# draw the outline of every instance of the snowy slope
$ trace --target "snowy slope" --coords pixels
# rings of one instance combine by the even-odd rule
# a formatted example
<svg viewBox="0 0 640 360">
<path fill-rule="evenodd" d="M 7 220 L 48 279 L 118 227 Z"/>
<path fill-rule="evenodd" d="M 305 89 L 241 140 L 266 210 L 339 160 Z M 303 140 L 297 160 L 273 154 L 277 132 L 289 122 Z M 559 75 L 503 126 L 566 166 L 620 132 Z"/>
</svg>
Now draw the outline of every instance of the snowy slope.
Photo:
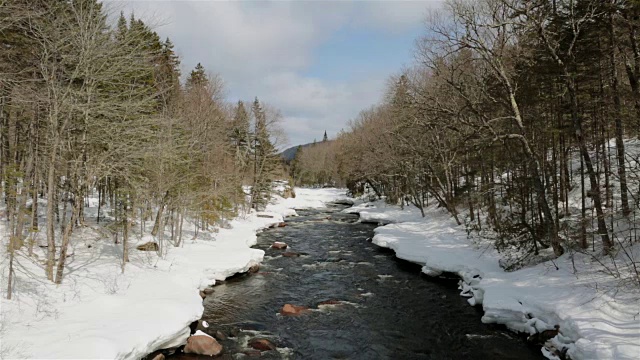
<svg viewBox="0 0 640 360">
<path fill-rule="evenodd" d="M 46 281 L 42 264 L 19 250 L 16 261 L 16 287 L 12 301 L 6 301 L 6 255 L 2 261 L 3 278 L 0 358 L 76 359 L 137 359 L 157 349 L 180 344 L 189 334 L 188 324 L 201 317 L 203 309 L 198 291 L 238 272 L 244 272 L 263 259 L 264 251 L 249 248 L 256 243 L 256 232 L 273 224 L 283 221 L 283 214 L 289 214 L 292 208 L 322 207 L 326 202 L 345 197 L 344 191 L 335 189 L 306 190 L 296 189 L 298 196 L 294 199 L 277 198 L 262 215 L 269 215 L 273 218 L 258 217 L 256 213 L 231 221 L 231 228 L 200 234 L 196 240 L 186 235 L 183 247 L 170 247 L 165 259 L 159 259 L 154 252 L 130 251 L 130 260 L 123 275 L 120 269 L 121 246 L 101 237 L 100 232 L 89 227 L 78 229 L 72 242 L 73 254 L 70 258 L 63 283 L 57 286 Z M 0 221 L 0 234 L 6 239 L 5 221 Z M 139 244 L 153 239 L 149 234 L 138 239 Z"/>
<path fill-rule="evenodd" d="M 347 209 L 351 212 L 360 211 L 366 214 L 366 222 L 388 222 L 392 219 L 396 223 L 376 228 L 373 240 L 376 245 L 393 249 L 398 257 L 423 265 L 422 272 L 435 277 L 445 271 L 460 275 L 462 295 L 469 297 L 470 305 L 481 304 L 484 310 L 483 322 L 504 324 L 513 330 L 533 334 L 560 325 L 560 334 L 548 345 L 557 349 L 568 348 L 567 354 L 573 359 L 640 359 L 640 290 L 636 287 L 620 287 L 617 279 L 604 273 L 592 258 L 579 254 L 566 254 L 553 262 L 545 262 L 535 266 L 508 273 L 503 271 L 498 264 L 500 256 L 490 244 L 468 238 L 464 227 L 456 225 L 447 214 L 440 210 L 432 208 L 428 210 L 424 219 L 416 220 L 416 209 L 401 210 L 396 206 L 373 204 L 366 208 L 364 204 L 357 209 Z M 640 246 L 633 248 L 636 258 L 640 258 Z M 542 351 L 550 358 L 555 358 L 546 348 Z"/>
</svg>

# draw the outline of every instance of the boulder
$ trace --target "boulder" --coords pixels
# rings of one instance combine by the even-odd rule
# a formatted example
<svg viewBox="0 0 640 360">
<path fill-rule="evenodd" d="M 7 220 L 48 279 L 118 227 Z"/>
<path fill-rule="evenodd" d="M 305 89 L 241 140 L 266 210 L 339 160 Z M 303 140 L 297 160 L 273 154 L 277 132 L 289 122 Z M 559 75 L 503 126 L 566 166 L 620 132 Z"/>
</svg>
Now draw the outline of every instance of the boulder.
<svg viewBox="0 0 640 360">
<path fill-rule="evenodd" d="M 260 265 L 256 264 L 256 265 L 251 266 L 248 271 L 250 273 L 257 273 L 259 270 L 260 269 Z"/>
<path fill-rule="evenodd" d="M 251 339 L 248 343 L 248 345 L 254 349 L 262 351 L 265 351 L 276 350 L 277 347 L 270 341 L 266 339 L 261 339 L 255 338 L 257 339 Z"/>
<path fill-rule="evenodd" d="M 293 252 L 286 252 L 281 255 L 284 257 L 299 257 L 300 255 L 300 254 Z"/>
<path fill-rule="evenodd" d="M 277 226 L 280 228 L 285 227 L 288 225 L 284 222 L 280 222 Z"/>
<path fill-rule="evenodd" d="M 285 304 L 282 309 L 281 308 L 280 314 L 284 316 L 295 316 L 311 311 L 307 308 L 309 307 L 301 306 L 297 306 L 290 304 Z"/>
<path fill-rule="evenodd" d="M 205 299 L 207 295 L 206 294 L 203 290 L 200 290 L 199 293 L 200 297 L 204 300 Z"/>
<path fill-rule="evenodd" d="M 277 249 L 285 249 L 289 246 L 286 243 L 282 242 L 275 241 L 271 246 L 272 248 Z"/>
<path fill-rule="evenodd" d="M 190 353 L 194 354 L 201 355 L 215 356 L 221 353 L 223 347 L 214 338 L 207 335 L 192 335 L 187 339 L 187 343 L 184 349 L 184 353 Z"/>
<path fill-rule="evenodd" d="M 158 244 L 155 242 L 151 241 L 137 246 L 136 249 L 142 251 L 157 251 L 159 248 Z"/>
<path fill-rule="evenodd" d="M 165 360 L 165 356 L 161 353 L 159 355 L 158 353 L 155 357 L 154 356 L 152 360 Z"/>
</svg>

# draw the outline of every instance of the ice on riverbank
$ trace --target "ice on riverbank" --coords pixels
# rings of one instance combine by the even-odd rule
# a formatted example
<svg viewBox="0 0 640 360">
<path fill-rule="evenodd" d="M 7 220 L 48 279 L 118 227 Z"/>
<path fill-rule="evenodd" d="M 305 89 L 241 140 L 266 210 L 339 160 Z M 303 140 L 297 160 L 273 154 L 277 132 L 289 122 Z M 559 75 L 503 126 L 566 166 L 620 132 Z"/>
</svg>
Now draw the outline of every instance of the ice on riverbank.
<svg viewBox="0 0 640 360">
<path fill-rule="evenodd" d="M 532 334 L 560 325 L 560 334 L 550 341 L 556 349 L 567 348 L 567 355 L 574 359 L 638 359 L 640 355 L 640 292 L 637 287 L 621 288 L 617 278 L 604 273 L 594 259 L 586 255 L 576 254 L 567 254 L 557 259 L 513 272 L 504 272 L 499 265 L 500 256 L 490 243 L 469 240 L 465 228 L 456 225 L 449 215 L 440 210 L 432 208 L 428 210 L 424 219 L 416 217 L 417 208 L 401 210 L 397 207 L 374 203 L 360 205 L 347 211 L 360 213 L 367 222 L 394 223 L 376 228 L 373 243 L 395 250 L 397 257 L 423 265 L 422 272 L 435 277 L 446 271 L 460 276 L 462 295 L 468 297 L 471 305 L 481 304 L 484 310 L 483 322 L 503 324 L 516 331 Z M 635 257 L 640 259 L 640 246 L 631 247 Z M 550 351 L 542 349 L 546 356 L 554 358 Z"/>
<path fill-rule="evenodd" d="M 112 238 L 105 238 L 96 222 L 75 231 L 63 284 L 57 286 L 45 280 L 42 261 L 45 252 L 36 247 L 37 258 L 27 256 L 25 249 L 16 252 L 15 275 L 15 287 L 12 301 L 6 301 L 7 257 L 2 254 L 2 304 L 0 324 L 0 358 L 108 359 L 137 359 L 157 349 L 178 345 L 189 335 L 188 325 L 201 316 L 203 309 L 198 290 L 237 273 L 246 271 L 263 259 L 264 251 L 249 248 L 257 242 L 256 232 L 280 222 L 296 208 L 322 207 L 327 202 L 346 197 L 343 190 L 331 189 L 296 189 L 297 197 L 293 199 L 276 198 L 263 214 L 269 217 L 259 217 L 255 213 L 230 221 L 230 229 L 213 229 L 209 232 L 201 231 L 194 241 L 194 231 L 185 230 L 181 248 L 168 245 L 168 251 L 164 258 L 159 258 L 155 252 L 137 251 L 134 246 L 154 239 L 149 234 L 131 239 L 130 260 L 123 275 L 120 269 L 122 254 L 122 244 L 114 244 Z M 4 252 L 7 231 L 4 219 L 0 224 Z M 193 228 L 193 224 L 185 220 L 185 229 Z M 88 208 L 87 215 L 96 209 Z"/>
</svg>

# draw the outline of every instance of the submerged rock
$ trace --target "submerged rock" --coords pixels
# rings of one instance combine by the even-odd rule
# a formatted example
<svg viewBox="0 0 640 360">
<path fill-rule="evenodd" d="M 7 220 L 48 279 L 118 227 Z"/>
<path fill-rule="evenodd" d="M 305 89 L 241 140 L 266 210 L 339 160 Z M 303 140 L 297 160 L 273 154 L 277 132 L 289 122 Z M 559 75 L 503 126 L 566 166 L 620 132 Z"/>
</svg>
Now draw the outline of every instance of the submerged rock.
<svg viewBox="0 0 640 360">
<path fill-rule="evenodd" d="M 248 345 L 254 349 L 262 351 L 265 351 L 276 350 L 277 347 L 270 341 L 266 339 L 262 339 L 256 338 L 256 339 L 249 340 Z"/>
<path fill-rule="evenodd" d="M 284 222 L 280 222 L 277 226 L 280 228 L 285 227 L 288 225 Z"/>
<path fill-rule="evenodd" d="M 160 353 L 161 354 L 157 354 L 154 358 L 153 356 L 152 360 L 165 360 L 165 358 L 164 354 Z"/>
<path fill-rule="evenodd" d="M 296 316 L 310 311 L 308 307 L 302 306 L 297 306 L 290 304 L 285 304 L 282 309 L 281 308 L 280 314 L 284 316 Z"/>
<path fill-rule="evenodd" d="M 344 304 L 340 301 L 336 300 L 327 300 L 319 303 L 318 306 L 329 305 L 341 305 Z"/>
<path fill-rule="evenodd" d="M 222 331 L 218 330 L 215 333 L 215 338 L 218 340 L 223 341 L 227 340 L 227 337 Z"/>
<path fill-rule="evenodd" d="M 205 355 L 214 356 L 220 354 L 222 351 L 222 346 L 213 337 L 206 335 L 192 335 L 187 339 L 187 343 L 184 349 L 184 353 L 190 353 L 200 355 Z"/>
<path fill-rule="evenodd" d="M 539 333 L 534 334 L 528 337 L 527 340 L 528 342 L 536 344 L 543 345 L 548 341 L 558 335 L 559 331 L 559 325 L 555 325 L 553 329 L 545 330 Z"/>
<path fill-rule="evenodd" d="M 259 350 L 251 349 L 249 350 L 242 351 L 244 352 L 242 353 L 248 357 L 259 357 L 261 356 L 261 352 Z"/>
<path fill-rule="evenodd" d="M 251 266 L 248 271 L 248 272 L 254 274 L 252 273 L 257 273 L 259 271 L 260 267 L 261 266 L 257 264 L 252 266 Z"/>
<path fill-rule="evenodd" d="M 213 293 L 215 291 L 212 287 L 208 287 L 203 290 L 201 291 L 203 291 L 205 295 L 209 295 Z"/>
<path fill-rule="evenodd" d="M 299 253 L 291 252 L 286 252 L 281 255 L 284 257 L 299 257 L 300 255 Z"/>
</svg>

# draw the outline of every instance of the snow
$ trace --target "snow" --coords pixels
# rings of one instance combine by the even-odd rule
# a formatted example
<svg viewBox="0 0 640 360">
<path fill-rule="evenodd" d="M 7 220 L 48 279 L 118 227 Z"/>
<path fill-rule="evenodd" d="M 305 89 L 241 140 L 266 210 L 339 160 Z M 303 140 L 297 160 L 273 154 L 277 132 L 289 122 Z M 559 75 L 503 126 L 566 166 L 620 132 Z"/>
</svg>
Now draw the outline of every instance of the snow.
<svg viewBox="0 0 640 360">
<path fill-rule="evenodd" d="M 567 346 L 570 359 L 640 359 L 640 289 L 636 286 L 621 287 L 616 278 L 603 272 L 593 258 L 584 254 L 568 253 L 557 259 L 511 272 L 505 272 L 499 265 L 500 255 L 489 242 L 468 237 L 463 226 L 458 226 L 442 209 L 428 208 L 424 218 L 416 218 L 417 208 L 407 208 L 402 210 L 398 207 L 375 202 L 367 204 L 360 204 L 346 212 L 360 212 L 364 222 L 394 223 L 376 228 L 372 242 L 379 246 L 393 249 L 397 257 L 423 265 L 422 272 L 431 276 L 438 276 L 444 272 L 457 274 L 461 278 L 460 287 L 462 296 L 466 296 L 471 305 L 482 305 L 484 311 L 483 322 L 503 324 L 515 331 L 534 334 L 560 325 L 560 334 L 551 340 L 550 347 L 560 350 Z M 637 260 L 640 256 L 640 246 L 636 245 L 630 249 Z M 551 350 L 543 348 L 543 352 L 550 359 L 555 358 Z"/>
<path fill-rule="evenodd" d="M 360 222 L 367 223 L 386 224 L 398 222 L 415 221 L 422 219 L 419 209 L 412 207 L 405 207 L 405 209 L 401 209 L 400 207 L 386 204 L 383 199 L 371 202 L 366 202 L 358 201 L 358 204 L 344 210 L 347 213 L 356 213 L 360 215 Z"/>
<path fill-rule="evenodd" d="M 261 262 L 264 256 L 263 251 L 249 248 L 257 241 L 256 233 L 283 220 L 283 216 L 295 216 L 295 209 L 320 208 L 330 201 L 348 200 L 343 189 L 295 189 L 297 198 L 284 199 L 278 195 L 260 216 L 253 212 L 230 221 L 230 228 L 202 232 L 193 240 L 193 223 L 185 222 L 184 246 L 169 246 L 168 253 L 161 260 L 154 252 L 136 251 L 134 246 L 154 239 L 149 235 L 138 236 L 131 245 L 130 260 L 123 275 L 120 270 L 121 245 L 104 238 L 97 223 L 76 230 L 72 243 L 72 253 L 63 283 L 57 286 L 45 280 L 42 262 L 44 252 L 36 247 L 37 259 L 27 256 L 24 250 L 18 251 L 16 261 L 16 286 L 13 300 L 6 300 L 7 256 L 3 253 L 1 266 L 3 275 L 0 327 L 0 358 L 53 358 L 57 359 L 100 358 L 135 359 L 159 349 L 183 344 L 189 335 L 188 324 L 200 318 L 204 307 L 197 291 Z M 558 259 L 512 272 L 504 272 L 499 265 L 500 256 L 489 243 L 468 237 L 464 228 L 455 224 L 443 210 L 428 208 L 424 219 L 416 208 L 409 206 L 402 209 L 380 201 L 369 203 L 358 202 L 345 212 L 360 213 L 362 221 L 388 225 L 376 228 L 373 243 L 393 249 L 398 257 L 424 265 L 421 272 L 433 276 L 448 272 L 461 276 L 461 295 L 468 297 L 471 305 L 481 305 L 484 310 L 483 322 L 504 324 L 513 330 L 531 334 L 560 325 L 560 334 L 550 341 L 557 350 L 567 346 L 571 359 L 637 359 L 640 352 L 640 293 L 637 288 L 620 286 L 617 279 L 607 274 L 588 255 L 568 253 Z M 0 221 L 0 234 L 6 243 L 6 221 Z M 96 203 L 90 199 L 87 215 L 94 214 Z M 640 247 L 630 249 L 636 258 L 640 257 Z M 552 350 L 542 349 L 549 358 L 553 358 Z M 40 233 L 36 240 L 41 241 L 45 234 Z"/>
<path fill-rule="evenodd" d="M 304 188 L 295 188 L 296 197 L 284 199 L 278 195 L 274 196 L 275 203 L 270 205 L 268 210 L 287 215 L 284 216 L 296 216 L 295 209 L 312 209 L 325 207 L 327 202 L 339 201 L 348 199 L 345 189 L 329 188 L 312 189 Z"/>
<path fill-rule="evenodd" d="M 63 283 L 56 286 L 45 279 L 43 266 L 44 252 L 36 246 L 35 253 L 39 258 L 28 257 L 24 248 L 16 252 L 15 272 L 16 282 L 12 300 L 6 300 L 6 279 L 8 264 L 6 253 L 7 230 L 5 220 L 0 221 L 0 233 L 3 239 L 2 276 L 2 294 L 0 326 L 0 358 L 40 358 L 73 359 L 85 358 L 138 359 L 158 349 L 179 345 L 185 342 L 190 333 L 188 325 L 199 318 L 204 310 L 198 291 L 239 272 L 244 272 L 264 259 L 264 251 L 249 248 L 257 242 L 256 232 L 283 221 L 285 217 L 296 213 L 293 209 L 321 207 L 327 202 L 347 197 L 342 189 L 296 189 L 297 197 L 293 199 L 276 198 L 261 214 L 272 217 L 259 217 L 255 211 L 230 221 L 230 228 L 211 229 L 208 233 L 202 230 L 196 239 L 192 239 L 194 232 L 186 230 L 183 236 L 184 244 L 180 247 L 169 246 L 165 258 L 159 258 L 156 253 L 135 250 L 135 245 L 155 240 L 147 233 L 131 241 L 130 260 L 123 274 L 120 269 L 122 246 L 103 236 L 99 226 L 94 222 L 75 231 L 71 246 L 73 255 L 69 258 Z M 185 229 L 193 229 L 193 224 L 185 220 Z M 95 209 L 87 208 L 86 215 L 95 214 Z M 90 199 L 90 206 L 97 206 L 97 202 Z M 37 241 L 46 235 L 39 233 Z"/>
</svg>

